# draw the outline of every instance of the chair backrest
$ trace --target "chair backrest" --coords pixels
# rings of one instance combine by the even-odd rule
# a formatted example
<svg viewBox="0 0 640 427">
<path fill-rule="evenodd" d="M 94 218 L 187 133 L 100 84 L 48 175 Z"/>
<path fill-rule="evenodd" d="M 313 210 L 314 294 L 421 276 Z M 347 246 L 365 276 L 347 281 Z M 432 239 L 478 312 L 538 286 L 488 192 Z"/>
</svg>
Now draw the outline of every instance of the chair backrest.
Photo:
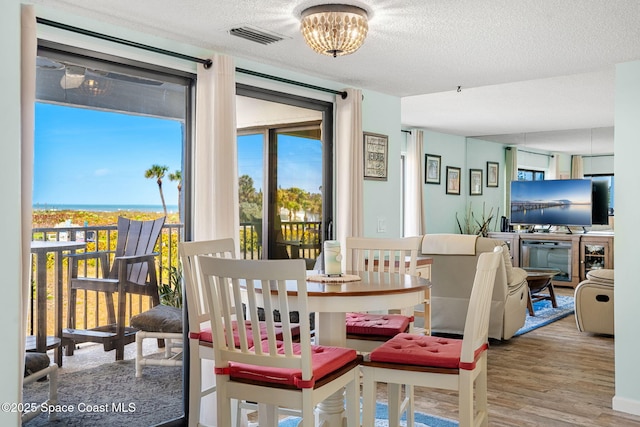
<svg viewBox="0 0 640 427">
<path fill-rule="evenodd" d="M 476 350 L 483 348 L 488 343 L 488 332 L 491 298 L 496 277 L 496 273 L 502 256 L 503 247 L 499 246 L 492 252 L 487 252 L 480 254 L 477 264 L 477 267 L 466 316 L 461 355 L 461 363 L 474 363 Z"/>
<path fill-rule="evenodd" d="M 166 219 L 166 217 L 161 217 L 155 220 L 141 221 L 118 217 L 117 228 L 117 243 L 115 253 L 115 257 L 130 256 L 135 256 L 152 254 L 161 232 Z M 147 262 L 142 262 L 129 265 L 127 272 L 127 281 L 142 285 L 146 283 L 149 271 Z M 109 278 L 118 278 L 118 264 L 114 262 L 109 274 Z"/>
<path fill-rule="evenodd" d="M 419 235 L 414 237 L 396 238 L 375 238 L 347 237 L 346 242 L 346 269 L 352 271 L 387 271 L 393 273 L 407 274 L 416 275 L 417 257 L 421 244 L 422 239 Z"/>
<path fill-rule="evenodd" d="M 231 238 L 224 239 L 190 242 L 179 242 L 179 251 L 183 272 L 189 321 L 189 329 L 193 332 L 197 332 L 201 330 L 202 324 L 210 322 L 210 315 L 208 305 L 205 297 L 203 284 L 198 265 L 198 255 L 206 255 L 223 258 L 236 258 L 235 253 L 235 241 Z"/>
<path fill-rule="evenodd" d="M 306 270 L 304 260 L 239 260 L 225 259 L 206 256 L 198 256 L 198 263 L 205 285 L 205 292 L 212 320 L 214 355 L 216 369 L 226 369 L 232 361 L 254 365 L 299 370 L 303 381 L 312 380 L 309 313 L 307 303 Z M 239 307 L 242 303 L 246 304 L 245 319 L 256 325 L 259 321 L 259 307 L 265 307 L 266 337 L 260 335 L 260 328 L 252 328 L 250 338 L 246 328 L 237 328 L 237 336 L 234 340 L 234 332 L 232 327 L 226 327 L 235 321 L 235 307 Z M 300 354 L 294 354 L 294 339 L 290 322 L 290 312 L 295 310 L 300 312 Z M 276 323 L 273 313 L 275 309 L 281 312 L 282 333 L 276 336 Z M 258 343 L 262 341 L 261 345 L 250 351 L 253 342 Z"/>
</svg>

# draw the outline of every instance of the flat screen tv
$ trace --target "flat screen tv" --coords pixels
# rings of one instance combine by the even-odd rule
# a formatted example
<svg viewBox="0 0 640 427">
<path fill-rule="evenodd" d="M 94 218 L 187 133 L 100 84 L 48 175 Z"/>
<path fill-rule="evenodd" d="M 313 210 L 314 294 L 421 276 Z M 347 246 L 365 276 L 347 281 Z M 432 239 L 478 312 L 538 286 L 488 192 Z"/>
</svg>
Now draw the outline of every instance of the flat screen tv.
<svg viewBox="0 0 640 427">
<path fill-rule="evenodd" d="M 510 220 L 511 224 L 532 225 L 569 226 L 591 227 L 592 223 L 592 185 L 591 180 L 583 179 L 565 180 L 517 181 L 511 182 L 511 216 Z"/>
<path fill-rule="evenodd" d="M 608 212 L 609 208 L 609 185 L 608 181 L 594 180 L 592 182 L 592 224 L 597 225 L 607 225 L 609 222 L 609 217 Z"/>
</svg>

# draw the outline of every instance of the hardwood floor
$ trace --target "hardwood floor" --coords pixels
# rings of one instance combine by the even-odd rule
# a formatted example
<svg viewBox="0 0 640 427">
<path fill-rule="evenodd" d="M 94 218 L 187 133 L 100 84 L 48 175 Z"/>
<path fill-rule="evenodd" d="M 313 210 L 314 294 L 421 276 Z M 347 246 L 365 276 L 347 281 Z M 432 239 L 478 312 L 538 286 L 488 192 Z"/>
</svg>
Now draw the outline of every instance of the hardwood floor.
<svg viewBox="0 0 640 427">
<path fill-rule="evenodd" d="M 489 426 L 640 426 L 640 417 L 611 410 L 614 393 L 614 338 L 578 332 L 574 316 L 571 315 L 561 320 L 505 342 L 491 341 L 488 357 Z M 457 420 L 457 393 L 425 388 L 416 388 L 416 410 L 430 414 Z M 380 384 L 377 397 L 381 400 L 386 400 L 386 387 Z M 573 289 L 556 288 L 559 295 L 572 295 Z"/>
</svg>

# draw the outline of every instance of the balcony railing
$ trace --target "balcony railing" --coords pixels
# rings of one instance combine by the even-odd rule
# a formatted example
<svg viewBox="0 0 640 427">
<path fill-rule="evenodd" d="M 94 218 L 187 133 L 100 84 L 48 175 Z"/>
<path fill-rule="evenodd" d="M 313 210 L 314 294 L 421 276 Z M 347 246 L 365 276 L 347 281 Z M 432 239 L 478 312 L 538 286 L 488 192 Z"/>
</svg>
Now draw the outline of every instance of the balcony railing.
<svg viewBox="0 0 640 427">
<path fill-rule="evenodd" d="M 33 228 L 32 233 L 32 240 L 62 241 L 86 241 L 86 248 L 82 252 L 90 252 L 105 251 L 110 253 L 110 264 L 113 260 L 117 238 L 117 225 L 107 226 L 61 227 Z M 321 222 L 282 222 L 282 236 L 290 258 L 303 258 L 314 261 L 319 255 L 321 250 Z M 183 240 L 183 224 L 165 224 L 155 251 L 161 254 L 157 258 L 159 284 L 170 284 L 172 271 L 179 268 L 178 242 Z M 77 315 L 77 328 L 92 328 L 104 323 L 106 316 L 106 306 L 104 300 L 98 297 L 96 293 L 84 291 L 84 295 L 79 295 L 78 304 L 83 304 Z M 262 244 L 261 225 L 256 223 L 242 223 L 239 230 L 240 256 L 245 259 L 260 259 L 262 255 Z M 29 313 L 29 335 L 34 335 L 35 321 L 38 315 L 47 315 L 47 335 L 53 335 L 54 315 L 53 301 L 47 301 L 47 313 L 34 313 L 35 305 L 31 303 Z M 63 259 L 62 278 L 64 284 L 63 295 L 63 328 L 67 325 L 68 308 L 67 303 L 68 265 L 67 258 Z M 148 308 L 148 297 L 130 296 L 128 318 Z M 48 300 L 52 300 L 55 269 L 53 255 L 49 254 L 47 260 L 47 266 Z M 79 263 L 78 276 L 98 277 L 99 272 L 94 263 Z M 32 278 L 36 278 L 38 274 L 35 261 L 32 265 Z M 32 289 L 36 287 L 32 279 Z"/>
</svg>

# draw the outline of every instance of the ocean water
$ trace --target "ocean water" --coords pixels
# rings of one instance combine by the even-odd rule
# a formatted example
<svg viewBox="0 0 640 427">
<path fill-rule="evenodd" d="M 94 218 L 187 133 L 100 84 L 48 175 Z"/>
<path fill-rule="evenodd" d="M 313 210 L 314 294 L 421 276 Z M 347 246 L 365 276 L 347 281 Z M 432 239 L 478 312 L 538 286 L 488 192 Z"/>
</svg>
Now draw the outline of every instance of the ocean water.
<svg viewBox="0 0 640 427">
<path fill-rule="evenodd" d="M 126 211 L 149 212 L 157 212 L 162 213 L 163 211 L 162 205 L 147 205 L 143 204 L 137 205 L 121 205 L 99 204 L 33 204 L 33 210 L 63 210 L 86 211 L 113 212 Z M 167 212 L 170 213 L 178 212 L 178 205 L 167 205 Z"/>
</svg>

